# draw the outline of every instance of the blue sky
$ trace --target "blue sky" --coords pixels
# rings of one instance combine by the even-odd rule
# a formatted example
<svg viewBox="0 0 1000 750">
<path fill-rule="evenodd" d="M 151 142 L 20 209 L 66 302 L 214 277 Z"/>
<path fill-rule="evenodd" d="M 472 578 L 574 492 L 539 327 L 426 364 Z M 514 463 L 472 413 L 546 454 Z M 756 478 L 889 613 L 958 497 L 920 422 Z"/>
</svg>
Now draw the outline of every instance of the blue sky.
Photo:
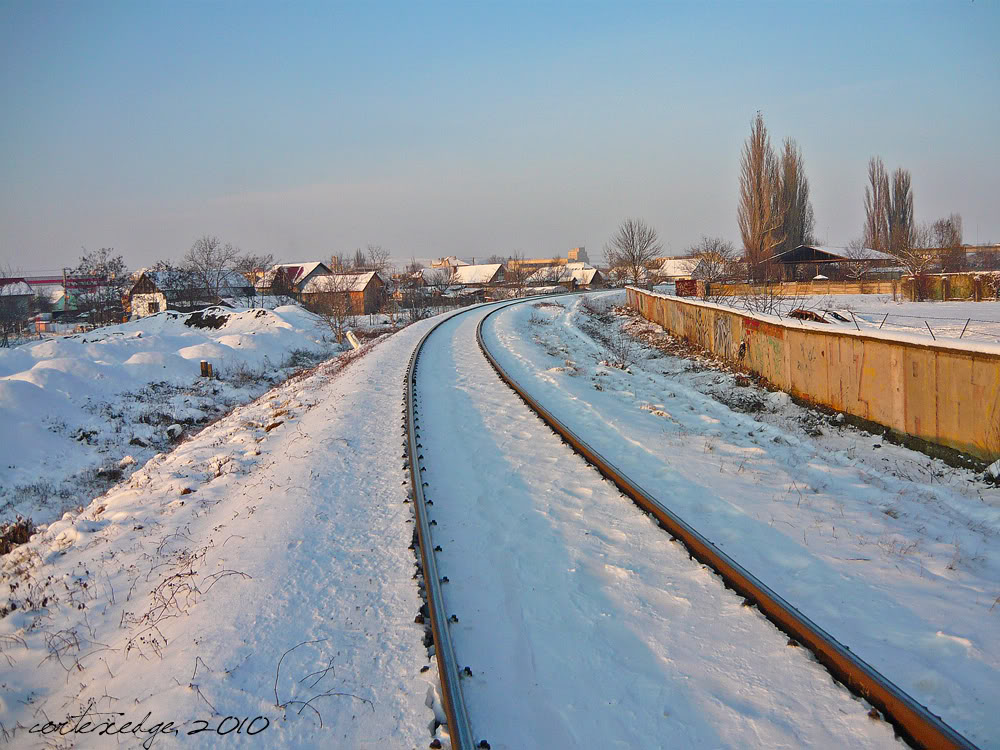
<svg viewBox="0 0 1000 750">
<path fill-rule="evenodd" d="M 843 245 L 860 234 L 866 163 L 873 154 L 912 171 L 917 219 L 962 213 L 967 241 L 1000 241 L 1000 6 L 997 2 L 877 3 L 266 3 L 40 2 L 0 2 L 0 261 L 28 271 L 74 264 L 82 247 L 114 246 L 133 267 L 181 256 L 197 237 L 206 233 L 289 260 L 324 257 L 375 241 L 391 249 L 398 259 L 501 254 L 554 255 L 583 244 L 596 256 L 622 216 L 639 215 L 658 228 L 666 251 L 679 255 L 702 235 L 720 235 L 737 243 L 736 206 L 740 149 L 756 110 L 762 111 L 776 147 L 788 135 L 802 146 L 821 240 Z"/>
</svg>

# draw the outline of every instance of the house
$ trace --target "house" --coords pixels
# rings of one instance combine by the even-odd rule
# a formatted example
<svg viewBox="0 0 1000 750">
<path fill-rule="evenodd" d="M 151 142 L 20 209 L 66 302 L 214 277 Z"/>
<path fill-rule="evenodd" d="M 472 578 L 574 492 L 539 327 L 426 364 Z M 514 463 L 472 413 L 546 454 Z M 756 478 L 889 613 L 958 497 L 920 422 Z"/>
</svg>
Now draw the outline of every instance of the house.
<svg viewBox="0 0 1000 750">
<path fill-rule="evenodd" d="M 694 257 L 669 258 L 663 258 L 658 268 L 654 269 L 653 274 L 657 281 L 672 281 L 703 277 L 704 260 Z"/>
<path fill-rule="evenodd" d="M 48 296 L 51 306 L 52 320 L 58 321 L 68 319 L 73 317 L 79 312 L 79 302 L 76 294 L 61 287 L 50 292 Z"/>
<path fill-rule="evenodd" d="M 450 274 L 454 272 L 458 267 L 469 266 L 471 263 L 458 259 L 455 255 L 442 258 L 430 262 L 433 269 L 442 269 L 446 271 Z"/>
<path fill-rule="evenodd" d="M 484 286 L 503 283 L 504 279 L 504 264 L 482 264 L 480 265 L 466 265 L 455 268 L 449 280 L 449 284 L 453 285 L 474 286 Z"/>
<path fill-rule="evenodd" d="M 396 300 L 401 300 L 410 296 L 431 296 L 435 290 L 440 290 L 446 286 L 451 273 L 444 269 L 422 268 L 415 271 L 392 275 L 393 290 L 392 295 Z"/>
<path fill-rule="evenodd" d="M 32 299 L 34 295 L 29 285 L 23 279 L 5 278 L 0 281 L 0 345 L 6 346 L 9 334 L 18 334 L 26 328 Z"/>
<path fill-rule="evenodd" d="M 336 304 L 340 299 L 348 305 L 352 315 L 377 313 L 381 308 L 385 298 L 386 282 L 377 271 L 358 273 L 334 274 L 316 276 L 306 283 L 301 293 L 302 301 L 307 305 Z"/>
<path fill-rule="evenodd" d="M 835 263 L 834 268 L 854 268 L 855 274 L 865 273 L 872 269 L 881 268 L 898 264 L 899 260 L 886 253 L 867 248 L 851 248 L 829 247 L 814 245 L 800 245 L 795 248 L 777 254 L 769 258 L 769 262 L 777 264 L 781 271 L 781 280 L 795 280 L 804 274 L 804 279 L 813 279 L 820 271 L 820 266 L 828 266 Z"/>
<path fill-rule="evenodd" d="M 319 261 L 277 264 L 262 273 L 253 283 L 260 294 L 300 294 L 308 282 L 314 278 L 331 275 L 331 271 L 325 264 Z"/>
<path fill-rule="evenodd" d="M 163 270 L 145 270 L 139 273 L 133 285 L 125 295 L 131 319 L 145 317 L 168 309 L 183 312 L 187 312 L 214 305 L 227 304 L 225 299 L 252 299 L 255 295 L 255 289 L 244 275 L 234 271 L 220 271 L 212 281 L 211 287 L 200 275 L 177 269 Z"/>
<path fill-rule="evenodd" d="M 595 289 L 604 287 L 604 280 L 599 270 L 583 262 L 569 262 L 562 265 L 552 266 L 539 269 L 526 279 L 526 283 L 534 285 L 540 284 L 561 285 L 569 289 Z"/>
</svg>

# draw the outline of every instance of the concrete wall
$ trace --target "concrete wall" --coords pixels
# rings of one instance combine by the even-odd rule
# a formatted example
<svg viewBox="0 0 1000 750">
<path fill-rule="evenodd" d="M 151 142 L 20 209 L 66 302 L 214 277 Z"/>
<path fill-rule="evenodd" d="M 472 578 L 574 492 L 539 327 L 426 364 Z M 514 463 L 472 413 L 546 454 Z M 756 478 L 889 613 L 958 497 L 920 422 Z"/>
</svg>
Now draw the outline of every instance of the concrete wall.
<svg viewBox="0 0 1000 750">
<path fill-rule="evenodd" d="M 786 323 L 772 317 L 745 314 L 708 303 L 668 297 L 629 287 L 628 304 L 647 319 L 692 342 L 767 379 L 771 384 L 797 397 L 891 428 L 899 436 L 910 436 L 991 461 L 1000 457 L 1000 346 L 978 345 L 964 348 L 955 343 L 926 344 L 901 337 L 878 336 L 806 323 Z"/>
</svg>

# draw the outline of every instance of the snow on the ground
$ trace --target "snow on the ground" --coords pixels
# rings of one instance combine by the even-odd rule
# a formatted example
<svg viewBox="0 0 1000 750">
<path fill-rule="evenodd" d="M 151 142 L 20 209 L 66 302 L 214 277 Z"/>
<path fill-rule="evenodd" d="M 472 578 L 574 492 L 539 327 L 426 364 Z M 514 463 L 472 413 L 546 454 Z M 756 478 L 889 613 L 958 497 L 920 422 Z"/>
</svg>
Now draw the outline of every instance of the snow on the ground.
<svg viewBox="0 0 1000 750">
<path fill-rule="evenodd" d="M 857 294 L 853 295 L 806 295 L 777 300 L 783 316 L 797 307 L 822 313 L 832 326 L 870 333 L 896 333 L 917 336 L 929 342 L 942 339 L 975 342 L 1000 343 L 1000 301 L 988 300 L 979 302 L 965 301 L 931 301 L 913 302 L 882 294 Z M 739 297 L 713 298 L 713 301 L 739 309 L 745 305 Z M 832 310 L 847 319 L 842 321 L 828 314 Z M 673 289 L 663 288 L 656 291 L 673 294 Z"/>
<path fill-rule="evenodd" d="M 607 334 L 615 316 L 587 314 L 582 298 L 562 298 L 559 304 L 525 304 L 492 316 L 484 332 L 505 367 L 552 411 L 657 498 L 881 672 L 981 747 L 1000 747 L 1000 715 L 995 709 L 1000 679 L 1000 489 L 970 471 L 957 469 L 795 405 L 786 394 L 738 385 L 735 374 L 705 368 L 702 363 L 637 347 L 635 363 L 627 371 L 607 366 L 608 350 L 583 329 Z M 669 340 L 659 327 L 641 320 L 632 326 Z M 624 301 L 624 293 L 603 294 L 603 300 Z"/>
<path fill-rule="evenodd" d="M 449 578 L 443 589 L 459 664 L 472 672 L 461 680 L 474 736 L 502 748 L 900 747 L 887 723 L 869 720 L 866 705 L 855 699 L 801 648 L 790 647 L 785 637 L 702 566 L 541 423 L 497 377 L 475 345 L 475 326 L 485 310 L 449 321 L 428 340 L 417 377 L 424 475 L 440 574 Z M 529 303 L 514 309 L 515 320 L 534 309 Z"/>
<path fill-rule="evenodd" d="M 47 339 L 0 351 L 0 523 L 20 514 L 40 522 L 55 519 L 63 510 L 83 504 L 168 445 L 166 427 L 178 422 L 187 432 L 256 397 L 295 370 L 328 357 L 335 348 L 317 318 L 296 306 L 238 311 L 214 308 L 193 315 L 168 312 L 82 334 Z M 210 360 L 218 379 L 200 378 L 200 360 Z"/>
<path fill-rule="evenodd" d="M 431 322 L 422 322 L 370 344 L 366 354 L 344 365 L 345 354 L 237 409 L 167 454 L 161 454 L 77 514 L 70 512 L 0 561 L 0 735 L 17 747 L 202 747 L 230 747 L 248 742 L 257 747 L 390 748 L 427 747 L 434 717 L 437 676 L 423 643 L 424 629 L 413 622 L 420 605 L 410 544 L 413 528 L 401 453 L 400 408 L 403 376 L 410 351 Z M 187 344 L 211 349 L 226 346 L 215 340 Z"/>
</svg>

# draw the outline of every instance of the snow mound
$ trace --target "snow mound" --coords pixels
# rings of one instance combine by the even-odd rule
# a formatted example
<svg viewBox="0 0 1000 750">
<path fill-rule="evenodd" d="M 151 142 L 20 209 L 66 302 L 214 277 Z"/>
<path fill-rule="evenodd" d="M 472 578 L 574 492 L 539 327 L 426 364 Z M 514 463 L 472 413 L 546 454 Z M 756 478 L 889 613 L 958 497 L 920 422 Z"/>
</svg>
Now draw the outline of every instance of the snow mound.
<svg viewBox="0 0 1000 750">
<path fill-rule="evenodd" d="M 62 506 L 46 510 L 54 514 L 74 500 L 85 503 L 91 490 L 96 494 L 105 487 L 94 485 L 78 498 L 68 497 L 62 484 L 71 477 L 115 463 L 128 452 L 141 464 L 166 443 L 166 425 L 203 423 L 239 404 L 250 400 L 290 373 L 292 363 L 317 362 L 331 354 L 334 348 L 317 317 L 294 305 L 270 309 L 234 310 L 216 307 L 190 314 L 168 312 L 87 333 L 43 340 L 0 351 L 0 444 L 4 445 L 4 459 L 0 466 L 0 521 L 19 512 L 39 519 L 40 508 L 57 501 Z M 200 378 L 200 360 L 211 361 L 217 380 Z M 37 489 L 26 498 L 24 488 L 29 486 Z"/>
</svg>

